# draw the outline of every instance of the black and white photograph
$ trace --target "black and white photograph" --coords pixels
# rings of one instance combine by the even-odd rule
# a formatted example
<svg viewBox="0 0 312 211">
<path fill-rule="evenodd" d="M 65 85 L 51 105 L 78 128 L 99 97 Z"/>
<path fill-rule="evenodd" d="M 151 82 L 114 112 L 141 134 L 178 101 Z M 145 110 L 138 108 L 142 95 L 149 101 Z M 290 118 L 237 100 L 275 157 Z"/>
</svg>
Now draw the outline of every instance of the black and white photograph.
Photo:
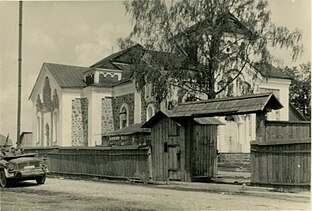
<svg viewBox="0 0 312 211">
<path fill-rule="evenodd" d="M 194 211 L 211 210 L 311 210 L 311 16 L 312 8 L 310 0 L 119 0 L 81 1 L 20 1 L 0 0 L 0 211 L 18 211 L 153 210 L 157 211 L 186 210 Z"/>
</svg>

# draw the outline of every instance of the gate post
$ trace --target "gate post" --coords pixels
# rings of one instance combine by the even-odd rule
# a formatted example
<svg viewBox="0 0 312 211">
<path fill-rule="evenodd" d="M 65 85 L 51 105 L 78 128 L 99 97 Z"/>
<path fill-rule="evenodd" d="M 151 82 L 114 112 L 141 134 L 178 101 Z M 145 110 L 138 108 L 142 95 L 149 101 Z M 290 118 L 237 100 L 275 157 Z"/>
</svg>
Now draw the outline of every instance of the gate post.
<svg viewBox="0 0 312 211">
<path fill-rule="evenodd" d="M 152 163 L 151 146 L 149 146 L 147 156 L 148 154 L 148 161 L 149 175 L 149 180 L 153 180 L 153 168 Z"/>
<path fill-rule="evenodd" d="M 256 115 L 256 142 L 266 142 L 265 135 L 266 131 L 265 130 L 266 112 L 257 112 Z"/>
</svg>

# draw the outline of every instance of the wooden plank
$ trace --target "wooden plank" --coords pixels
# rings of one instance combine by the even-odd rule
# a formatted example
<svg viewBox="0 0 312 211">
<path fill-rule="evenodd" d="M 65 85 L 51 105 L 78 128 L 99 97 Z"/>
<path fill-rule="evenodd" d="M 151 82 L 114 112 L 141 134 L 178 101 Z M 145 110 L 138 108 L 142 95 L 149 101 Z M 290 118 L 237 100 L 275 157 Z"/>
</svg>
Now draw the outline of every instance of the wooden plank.
<svg viewBox="0 0 312 211">
<path fill-rule="evenodd" d="M 300 139 L 285 140 L 279 141 L 272 141 L 268 140 L 270 141 L 263 143 L 265 142 L 260 142 L 254 141 L 249 144 L 254 145 L 279 145 L 296 144 L 307 144 L 311 143 L 311 139 L 307 138 L 304 138 Z"/>
<path fill-rule="evenodd" d="M 265 126 L 266 128 L 265 121 L 265 112 L 257 112 L 256 115 L 256 141 L 261 142 L 265 142 L 266 138 L 265 137 L 266 133 Z"/>
</svg>

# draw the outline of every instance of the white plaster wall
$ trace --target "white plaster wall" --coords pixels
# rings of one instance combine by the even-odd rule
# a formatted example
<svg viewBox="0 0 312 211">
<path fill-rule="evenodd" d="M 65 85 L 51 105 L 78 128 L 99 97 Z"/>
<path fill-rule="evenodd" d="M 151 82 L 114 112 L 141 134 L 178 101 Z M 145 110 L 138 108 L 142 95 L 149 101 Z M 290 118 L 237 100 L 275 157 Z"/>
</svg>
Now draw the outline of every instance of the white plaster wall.
<svg viewBox="0 0 312 211">
<path fill-rule="evenodd" d="M 51 90 L 51 97 L 53 97 L 54 91 L 56 89 L 60 102 L 61 98 L 62 90 L 52 75 L 47 68 L 43 65 L 43 66 L 38 76 L 37 82 L 34 86 L 33 91 L 30 97 L 31 102 L 32 100 L 33 105 L 33 109 L 32 113 L 33 117 L 33 126 L 32 124 L 33 132 L 33 138 L 32 142 L 33 146 L 40 145 L 42 144 L 37 140 L 38 135 L 37 126 L 37 114 L 36 110 L 37 96 L 40 95 L 40 98 L 42 102 L 43 100 L 43 91 L 44 81 L 47 76 L 49 79 Z M 61 134 L 62 133 L 58 132 L 58 140 L 62 139 L 61 138 Z M 58 124 L 58 130 L 59 132 L 60 124 L 60 119 L 59 117 Z M 50 121 L 49 126 L 50 124 L 50 129 L 51 131 L 51 126 L 52 124 Z M 59 105 L 61 106 L 61 102 Z"/>
<path fill-rule="evenodd" d="M 135 93 L 136 91 L 135 85 L 134 82 L 127 82 L 129 83 L 124 83 L 117 86 L 114 86 L 112 90 L 112 95 L 115 97 L 124 95 L 129 94 Z"/>
<path fill-rule="evenodd" d="M 83 93 L 83 97 L 87 97 L 88 99 L 89 104 L 88 109 L 88 146 L 94 146 L 102 143 L 102 126 L 101 119 L 102 113 L 101 115 L 102 109 L 102 98 L 108 97 L 112 97 L 112 89 L 110 88 L 88 87 L 84 89 Z"/>
<path fill-rule="evenodd" d="M 59 141 L 59 145 L 62 146 L 71 146 L 72 136 L 71 138 L 72 128 L 72 100 L 76 98 L 81 98 L 81 90 L 79 89 L 63 89 L 62 95 L 61 97 L 59 119 L 61 120 L 59 125 L 61 130 L 61 138 Z"/>
<path fill-rule="evenodd" d="M 92 92 L 91 88 L 93 87 L 87 87 L 82 90 L 82 97 L 87 98 L 88 100 L 88 146 L 90 146 L 92 138 L 92 108 L 91 110 L 92 106 Z"/>
<path fill-rule="evenodd" d="M 141 108 L 142 110 L 141 105 L 141 93 L 136 91 L 135 90 L 134 97 L 134 102 L 135 100 L 134 105 L 134 124 L 139 123 L 141 123 Z"/>
<path fill-rule="evenodd" d="M 44 113 L 44 119 L 43 126 L 44 130 L 42 131 L 44 131 L 43 142 L 43 146 L 48 146 L 48 144 L 47 135 L 49 138 L 49 142 L 51 145 L 51 140 L 52 128 L 51 113 L 52 112 L 47 112 L 49 113 Z M 46 125 L 49 125 L 49 131 L 46 131 Z"/>
<path fill-rule="evenodd" d="M 36 105 L 33 101 L 32 104 L 32 134 L 33 132 L 31 143 L 30 142 L 31 146 L 36 146 L 38 141 L 37 139 L 38 135 L 37 126 L 37 118 Z"/>
<path fill-rule="evenodd" d="M 279 110 L 280 114 L 280 119 L 278 120 L 284 121 L 288 121 L 289 119 L 289 88 L 291 81 L 287 79 L 269 78 L 271 79 L 264 79 L 260 85 L 259 84 L 259 88 L 275 89 L 279 89 L 280 91 L 280 95 L 279 100 L 283 106 L 283 108 Z M 277 120 L 275 115 L 274 114 L 275 112 L 273 111 L 268 113 L 268 120 Z"/>
</svg>

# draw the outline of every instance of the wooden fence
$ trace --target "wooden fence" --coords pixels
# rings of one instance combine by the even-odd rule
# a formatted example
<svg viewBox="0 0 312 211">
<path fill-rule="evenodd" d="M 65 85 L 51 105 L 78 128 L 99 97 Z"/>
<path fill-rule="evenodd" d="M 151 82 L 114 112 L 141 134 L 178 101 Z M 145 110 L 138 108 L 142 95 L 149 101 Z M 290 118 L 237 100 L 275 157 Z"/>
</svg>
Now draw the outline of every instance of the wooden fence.
<svg viewBox="0 0 312 211">
<path fill-rule="evenodd" d="M 49 170 L 51 173 L 75 175 L 120 178 L 128 178 L 133 179 L 148 180 L 150 176 L 149 164 L 150 154 L 148 146 L 144 148 L 134 147 L 114 147 L 116 148 L 108 147 L 63 147 L 55 148 L 51 147 L 49 148 L 25 148 L 24 152 L 37 152 L 41 157 L 45 157 L 47 160 Z"/>
<path fill-rule="evenodd" d="M 275 186 L 310 186 L 311 156 L 311 129 L 310 122 L 292 122 L 270 121 L 265 121 L 264 127 L 265 137 L 261 141 L 251 142 L 251 183 L 253 184 Z"/>
</svg>

